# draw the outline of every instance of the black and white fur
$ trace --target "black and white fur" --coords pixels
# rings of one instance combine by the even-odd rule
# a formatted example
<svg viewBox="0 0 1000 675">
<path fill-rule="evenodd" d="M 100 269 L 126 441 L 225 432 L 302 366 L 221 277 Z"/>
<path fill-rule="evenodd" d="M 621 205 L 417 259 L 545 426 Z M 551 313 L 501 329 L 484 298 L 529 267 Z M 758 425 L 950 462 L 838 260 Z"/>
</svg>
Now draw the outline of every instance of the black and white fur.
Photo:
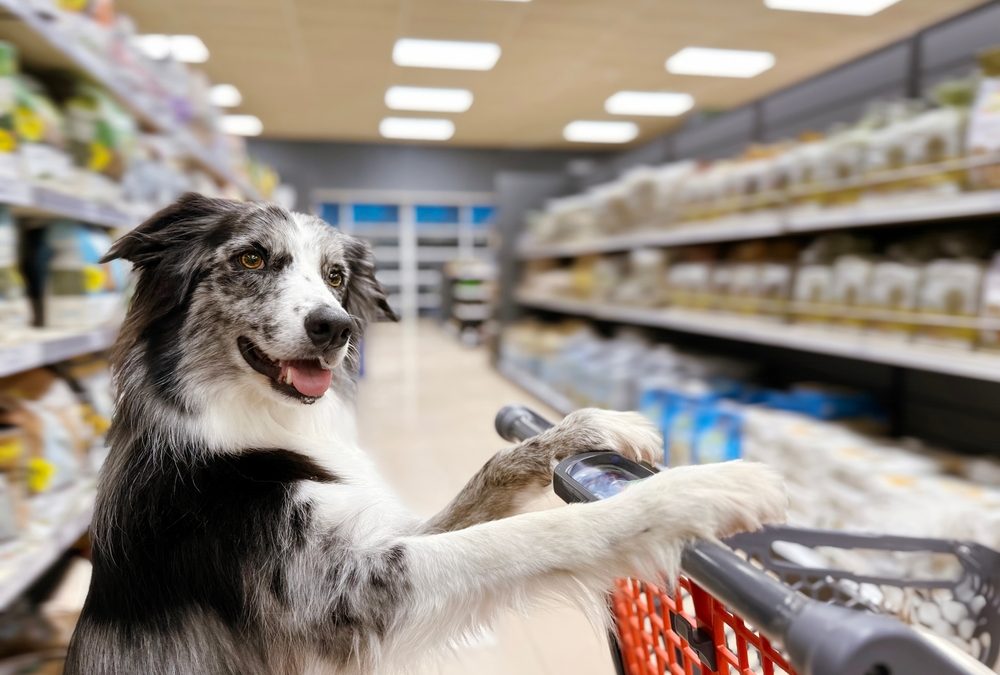
<svg viewBox="0 0 1000 675">
<path fill-rule="evenodd" d="M 106 257 L 132 260 L 139 274 L 135 296 L 113 356 L 117 403 L 93 530 L 94 578 L 68 657 L 68 675 L 225 673 L 230 674 L 367 673 L 401 669 L 489 621 L 501 610 L 549 594 L 576 599 L 598 596 L 618 575 L 676 575 L 681 548 L 692 538 L 713 537 L 782 518 L 786 498 L 775 474 L 756 464 L 735 463 L 670 470 L 603 502 L 519 515 L 519 506 L 548 487 L 554 461 L 583 450 L 612 449 L 643 460 L 656 455 L 661 439 L 638 415 L 582 409 L 539 437 L 497 453 L 442 513 L 425 522 L 405 509 L 384 485 L 368 456 L 357 445 L 351 405 L 355 349 L 367 321 L 393 317 L 377 282 L 370 248 L 313 217 L 268 206 L 187 195 L 120 239 Z M 272 361 L 308 359 L 333 372 L 332 387 L 319 397 L 302 396 L 258 363 L 261 355 Z M 306 337 L 305 318 L 317 310 L 351 323 L 348 343 L 324 350 Z M 247 251 L 265 258 L 261 270 L 250 270 L 239 262 Z"/>
</svg>

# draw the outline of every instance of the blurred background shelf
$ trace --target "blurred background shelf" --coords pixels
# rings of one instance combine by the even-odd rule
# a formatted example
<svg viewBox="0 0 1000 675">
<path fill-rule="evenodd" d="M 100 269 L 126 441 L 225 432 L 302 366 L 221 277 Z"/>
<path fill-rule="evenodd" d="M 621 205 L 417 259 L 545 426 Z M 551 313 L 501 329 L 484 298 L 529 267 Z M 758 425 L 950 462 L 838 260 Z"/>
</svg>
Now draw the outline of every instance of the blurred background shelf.
<svg viewBox="0 0 1000 675">
<path fill-rule="evenodd" d="M 9 542 L 0 543 L 0 613 L 4 610 L 36 581 L 62 556 L 64 552 L 86 533 L 91 523 L 96 493 L 95 481 L 90 480 L 57 491 L 32 498 L 33 521 L 30 530 L 23 536 Z"/>
<path fill-rule="evenodd" d="M 721 218 L 717 221 L 661 227 L 656 229 L 640 227 L 628 234 L 591 240 L 558 244 L 535 244 L 529 241 L 522 242 L 518 250 L 519 257 L 524 260 L 569 257 L 632 250 L 638 248 L 653 248 L 741 241 L 820 231 L 841 230 L 884 225 L 909 225 L 943 220 L 994 216 L 1000 214 L 1000 190 L 954 194 L 943 197 L 927 197 L 885 204 L 867 203 L 846 207 L 807 211 L 790 210 L 785 213 L 759 213 Z"/>
<path fill-rule="evenodd" d="M 221 182 L 236 185 L 247 198 L 255 199 L 260 197 L 256 189 L 236 174 L 227 163 L 206 150 L 203 144 L 196 139 L 189 130 L 176 124 L 168 111 L 137 94 L 137 90 L 121 79 L 114 69 L 99 56 L 80 45 L 61 23 L 70 19 L 62 13 L 50 10 L 43 5 L 15 0 L 0 0 L 0 38 L 7 39 L 14 38 L 26 60 L 43 67 L 76 71 L 105 88 L 147 128 L 154 131 L 171 135 L 182 154 L 189 158 Z M 31 30 L 25 31 L 22 26 Z"/>
<path fill-rule="evenodd" d="M 813 327 L 690 310 L 633 308 L 594 302 L 519 294 L 518 301 L 526 307 L 608 322 L 672 330 L 871 362 L 992 382 L 1000 382 L 1000 355 L 966 351 L 834 330 L 829 327 Z"/>
<path fill-rule="evenodd" d="M 113 344 L 118 332 L 118 326 L 109 326 L 91 330 L 68 333 L 51 329 L 25 329 L 19 339 L 10 344 L 0 345 L 0 377 L 73 358 L 85 354 L 109 349 Z"/>
<path fill-rule="evenodd" d="M 565 415 L 577 408 L 570 400 L 542 381 L 523 371 L 502 363 L 499 368 L 500 373 L 527 392 L 540 400 L 559 413 Z"/>
</svg>

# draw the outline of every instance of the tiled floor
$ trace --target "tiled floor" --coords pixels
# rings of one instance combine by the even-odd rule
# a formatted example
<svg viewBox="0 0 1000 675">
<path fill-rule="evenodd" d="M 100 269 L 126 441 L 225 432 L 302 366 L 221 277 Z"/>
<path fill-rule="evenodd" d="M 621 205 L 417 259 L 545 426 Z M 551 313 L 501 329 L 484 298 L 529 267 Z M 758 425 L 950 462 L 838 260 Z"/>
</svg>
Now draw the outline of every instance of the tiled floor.
<svg viewBox="0 0 1000 675">
<path fill-rule="evenodd" d="M 464 348 L 433 323 L 376 324 L 369 337 L 365 357 L 367 371 L 359 395 L 359 424 L 364 445 L 376 456 L 388 480 L 417 512 L 429 515 L 445 505 L 491 454 L 505 445 L 493 430 L 493 416 L 502 405 L 517 401 L 532 403 L 539 411 L 554 418 L 555 414 L 498 375 L 488 364 L 486 350 Z M 529 616 L 508 616 L 479 643 L 463 648 L 456 657 L 428 667 L 421 672 L 425 675 L 611 675 L 613 671 L 605 639 L 597 634 L 578 611 L 566 607 L 534 610 Z"/>
</svg>

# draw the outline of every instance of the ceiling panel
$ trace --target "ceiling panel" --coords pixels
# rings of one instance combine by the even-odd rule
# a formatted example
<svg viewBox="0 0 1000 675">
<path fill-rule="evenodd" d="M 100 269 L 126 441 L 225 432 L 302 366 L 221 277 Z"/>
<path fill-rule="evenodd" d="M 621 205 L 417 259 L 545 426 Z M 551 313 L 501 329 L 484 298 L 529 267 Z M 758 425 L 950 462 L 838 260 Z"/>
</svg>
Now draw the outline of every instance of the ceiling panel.
<svg viewBox="0 0 1000 675">
<path fill-rule="evenodd" d="M 396 84 L 471 88 L 476 99 L 469 112 L 453 115 L 457 134 L 448 144 L 487 147 L 567 148 L 561 130 L 572 119 L 625 119 L 605 114 L 603 100 L 619 89 L 686 91 L 695 96 L 697 109 L 734 107 L 878 48 L 982 2 L 978 0 L 904 0 L 873 17 L 852 17 L 767 10 L 761 0 L 535 0 L 525 3 L 484 0 L 117 0 L 116 5 L 133 16 L 143 32 L 197 33 L 209 47 L 212 56 L 205 67 L 214 81 L 234 83 L 245 95 L 240 111 L 259 115 L 268 137 L 331 140 L 378 140 L 378 121 L 389 112 L 382 101 L 386 87 Z M 391 63 L 393 41 L 403 37 L 497 41 L 504 51 L 494 71 L 478 72 L 401 68 Z M 674 76 L 664 70 L 665 58 L 686 45 L 769 50 L 777 55 L 776 68 L 750 80 Z M 642 129 L 638 144 L 677 125 L 677 119 L 634 118 Z"/>
</svg>

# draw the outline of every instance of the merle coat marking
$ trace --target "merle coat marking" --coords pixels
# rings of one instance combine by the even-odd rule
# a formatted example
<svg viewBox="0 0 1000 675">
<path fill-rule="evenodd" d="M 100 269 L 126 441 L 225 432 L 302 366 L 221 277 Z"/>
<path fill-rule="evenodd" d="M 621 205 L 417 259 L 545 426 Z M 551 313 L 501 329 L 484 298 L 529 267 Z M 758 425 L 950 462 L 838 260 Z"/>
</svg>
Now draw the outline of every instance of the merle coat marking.
<svg viewBox="0 0 1000 675">
<path fill-rule="evenodd" d="M 351 406 L 357 342 L 369 320 L 392 318 L 367 245 L 335 231 L 313 217 L 270 206 L 187 195 L 119 240 L 107 257 L 132 260 L 139 274 L 135 296 L 113 356 L 118 408 L 108 437 L 112 452 L 103 470 L 93 531 L 94 571 L 90 592 L 67 658 L 69 675 L 144 674 L 366 673 L 400 669 L 489 622 L 501 610 L 550 593 L 584 601 L 599 596 L 617 576 L 634 573 L 673 575 L 685 541 L 757 526 L 781 516 L 785 499 L 776 477 L 760 466 L 738 463 L 667 471 L 607 501 L 519 515 L 519 506 L 548 486 L 553 462 L 579 450 L 614 449 L 643 460 L 658 455 L 660 440 L 637 414 L 581 410 L 530 442 L 497 453 L 443 512 L 425 522 L 405 509 L 385 486 L 357 442 Z M 312 311 L 349 330 L 347 343 L 315 341 L 302 326 Z M 333 372 L 328 391 L 310 394 L 303 371 L 322 382 Z"/>
</svg>

